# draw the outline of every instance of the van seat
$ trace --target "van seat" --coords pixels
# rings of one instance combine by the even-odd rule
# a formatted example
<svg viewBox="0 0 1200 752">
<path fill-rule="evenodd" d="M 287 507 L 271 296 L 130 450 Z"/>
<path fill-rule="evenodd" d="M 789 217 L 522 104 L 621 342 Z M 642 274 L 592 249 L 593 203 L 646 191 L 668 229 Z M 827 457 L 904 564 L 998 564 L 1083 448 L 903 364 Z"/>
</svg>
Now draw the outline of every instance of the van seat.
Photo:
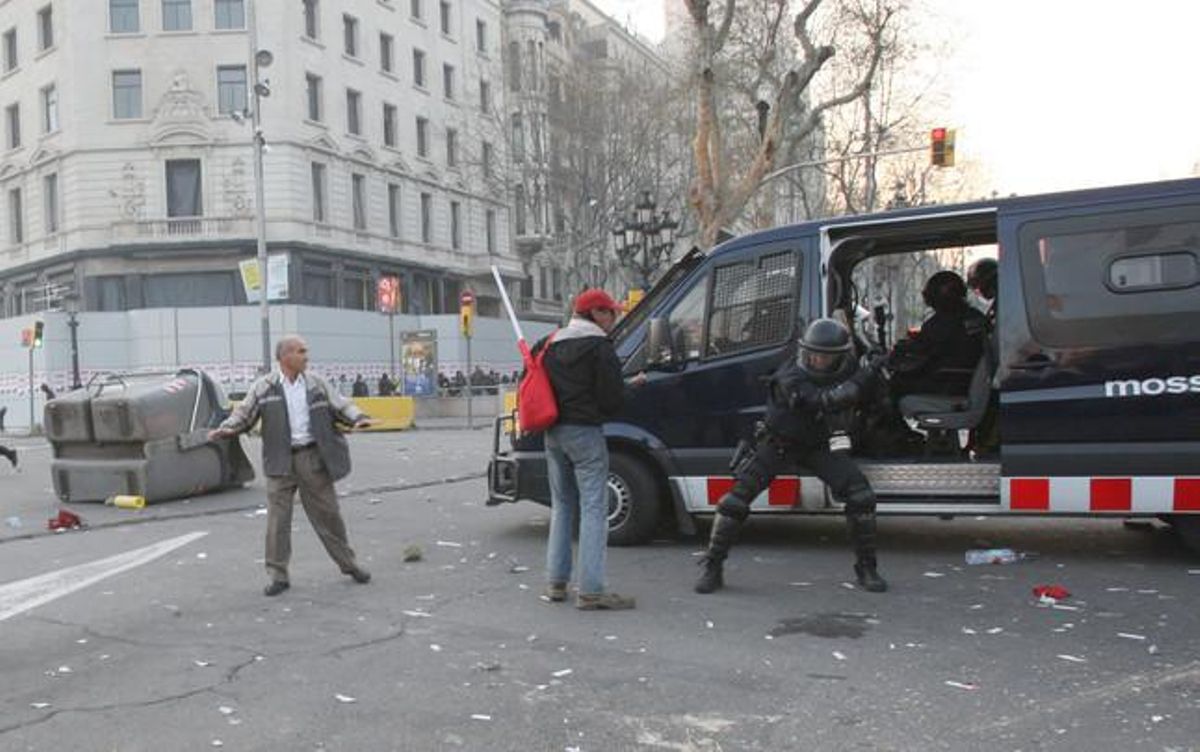
<svg viewBox="0 0 1200 752">
<path fill-rule="evenodd" d="M 915 420 L 920 428 L 931 430 L 957 430 L 974 428 L 982 419 L 988 407 L 993 373 L 993 362 L 989 343 L 985 341 L 984 351 L 973 372 L 967 395 L 962 396 L 933 394 L 918 394 L 906 395 L 899 400 L 898 407 L 904 417 Z"/>
</svg>

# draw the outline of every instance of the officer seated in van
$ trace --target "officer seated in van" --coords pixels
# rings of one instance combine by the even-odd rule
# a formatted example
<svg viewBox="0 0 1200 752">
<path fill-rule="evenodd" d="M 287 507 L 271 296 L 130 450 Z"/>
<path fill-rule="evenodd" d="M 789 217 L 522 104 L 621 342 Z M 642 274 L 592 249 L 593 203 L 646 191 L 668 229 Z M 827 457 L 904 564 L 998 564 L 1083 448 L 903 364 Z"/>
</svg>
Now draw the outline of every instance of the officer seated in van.
<svg viewBox="0 0 1200 752">
<path fill-rule="evenodd" d="M 931 275 L 922 291 L 923 300 L 935 313 L 924 322 L 916 337 L 897 342 L 887 361 L 887 367 L 892 374 L 891 383 L 893 400 L 912 393 L 960 395 L 967 393 L 972 374 L 980 360 L 986 328 L 986 317 L 968 304 L 966 299 L 967 287 L 961 276 L 954 272 L 944 270 Z"/>
</svg>

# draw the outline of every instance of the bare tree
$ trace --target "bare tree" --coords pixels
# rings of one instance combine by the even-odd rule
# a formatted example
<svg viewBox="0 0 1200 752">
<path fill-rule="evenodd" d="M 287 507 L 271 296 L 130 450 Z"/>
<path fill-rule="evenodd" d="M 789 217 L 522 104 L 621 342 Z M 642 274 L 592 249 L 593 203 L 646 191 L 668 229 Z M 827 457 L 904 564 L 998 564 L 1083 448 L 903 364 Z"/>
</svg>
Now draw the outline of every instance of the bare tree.
<svg viewBox="0 0 1200 752">
<path fill-rule="evenodd" d="M 874 80 L 892 19 L 903 0 L 805 0 L 796 11 L 790 0 L 685 0 L 692 23 L 691 82 L 696 104 L 693 156 L 696 172 L 688 195 L 699 229 L 699 245 L 711 248 L 722 228 L 738 220 L 776 165 L 777 157 L 810 137 L 819 127 L 824 113 L 860 99 Z M 814 80 L 839 49 L 851 49 L 862 62 L 859 75 L 847 88 L 834 90 L 814 100 Z M 745 65 L 746 38 L 753 40 L 754 65 Z"/>
</svg>

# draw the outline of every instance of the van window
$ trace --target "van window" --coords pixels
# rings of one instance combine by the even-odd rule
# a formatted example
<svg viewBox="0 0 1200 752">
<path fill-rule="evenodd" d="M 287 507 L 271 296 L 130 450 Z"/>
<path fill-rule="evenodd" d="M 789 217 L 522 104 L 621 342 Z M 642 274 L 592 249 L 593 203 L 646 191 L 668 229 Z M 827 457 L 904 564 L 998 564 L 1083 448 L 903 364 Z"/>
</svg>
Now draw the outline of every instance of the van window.
<svg viewBox="0 0 1200 752">
<path fill-rule="evenodd" d="M 707 357 L 715 357 L 785 342 L 792 334 L 797 286 L 796 254 L 790 252 L 782 252 L 717 268 L 714 273 L 712 298 L 707 329 Z"/>
<path fill-rule="evenodd" d="M 1027 309 L 1034 338 L 1047 345 L 1067 347 L 1131 345 L 1152 341 L 1192 341 L 1200 329 L 1200 223 L 1196 218 L 1198 207 L 1073 218 L 1032 223 L 1021 230 L 1021 263 Z"/>
<path fill-rule="evenodd" d="M 701 357 L 703 345 L 704 308 L 708 293 L 707 276 L 697 282 L 693 287 L 672 310 L 667 317 L 671 341 L 671 350 L 673 357 L 683 361 L 695 360 Z"/>
</svg>

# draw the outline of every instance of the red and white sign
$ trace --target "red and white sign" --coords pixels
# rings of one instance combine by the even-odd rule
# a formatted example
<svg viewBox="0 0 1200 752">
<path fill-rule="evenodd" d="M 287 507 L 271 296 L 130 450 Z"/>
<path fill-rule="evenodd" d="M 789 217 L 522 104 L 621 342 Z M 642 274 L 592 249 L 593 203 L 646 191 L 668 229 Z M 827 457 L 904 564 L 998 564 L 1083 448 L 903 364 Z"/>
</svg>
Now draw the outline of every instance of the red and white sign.
<svg viewBox="0 0 1200 752">
<path fill-rule="evenodd" d="M 377 307 L 379 312 L 391 314 L 398 312 L 400 308 L 400 293 L 399 278 L 395 276 L 386 276 L 380 278 L 377 284 Z"/>
<path fill-rule="evenodd" d="M 475 296 L 474 292 L 468 289 L 464 289 L 460 294 L 459 298 L 461 306 L 469 306 L 475 304 Z"/>
</svg>

